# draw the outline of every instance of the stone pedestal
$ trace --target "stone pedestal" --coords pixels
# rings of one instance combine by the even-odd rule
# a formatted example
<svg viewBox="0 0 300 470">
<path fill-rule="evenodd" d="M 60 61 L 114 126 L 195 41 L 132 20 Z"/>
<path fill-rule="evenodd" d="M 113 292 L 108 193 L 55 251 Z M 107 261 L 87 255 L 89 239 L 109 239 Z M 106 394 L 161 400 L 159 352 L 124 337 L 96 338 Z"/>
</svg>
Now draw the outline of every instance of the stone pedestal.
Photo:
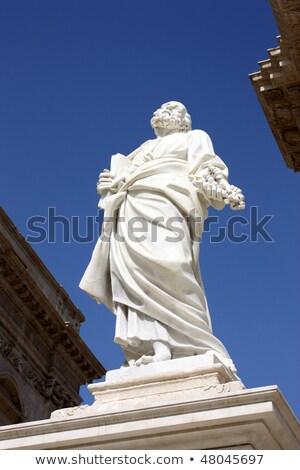
<svg viewBox="0 0 300 470">
<path fill-rule="evenodd" d="M 91 406 L 86 405 L 54 411 L 50 420 L 4 427 L 0 431 L 0 449 L 74 449 L 139 450 L 162 449 L 254 449 L 258 450 L 277 449 L 300 449 L 300 431 L 298 422 L 276 386 L 266 387 L 247 390 L 239 379 L 214 355 L 206 355 L 169 361 L 134 368 L 122 369 L 109 372 L 105 382 L 89 385 L 95 399 Z"/>
</svg>

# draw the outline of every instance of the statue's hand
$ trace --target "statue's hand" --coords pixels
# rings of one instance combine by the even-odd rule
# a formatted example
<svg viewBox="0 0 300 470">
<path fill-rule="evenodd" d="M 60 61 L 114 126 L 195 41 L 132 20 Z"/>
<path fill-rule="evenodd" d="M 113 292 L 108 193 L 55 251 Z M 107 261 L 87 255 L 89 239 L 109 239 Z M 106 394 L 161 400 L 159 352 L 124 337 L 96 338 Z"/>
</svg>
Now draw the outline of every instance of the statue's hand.
<svg viewBox="0 0 300 470">
<path fill-rule="evenodd" d="M 105 169 L 99 175 L 99 179 L 97 185 L 97 192 L 100 196 L 106 193 L 110 190 L 111 190 L 111 186 L 115 178 L 109 170 Z"/>
<path fill-rule="evenodd" d="M 212 176 L 207 178 L 200 176 L 195 176 L 191 179 L 194 186 L 195 186 L 198 192 L 201 192 L 206 195 L 209 199 L 213 199 L 219 201 L 223 201 L 225 194 L 226 196 L 226 192 L 221 186 Z"/>
<path fill-rule="evenodd" d="M 226 179 L 222 177 L 222 173 L 215 168 L 208 168 L 207 171 L 199 175 L 193 175 L 189 177 L 192 183 L 196 188 L 198 192 L 202 192 L 207 197 L 214 200 L 221 201 L 225 203 L 230 205 L 231 209 L 236 210 L 241 210 L 245 208 L 244 196 L 243 195 L 241 189 L 233 185 L 230 185 Z"/>
<path fill-rule="evenodd" d="M 241 210 L 245 209 L 245 204 L 244 197 L 241 190 L 237 187 L 233 185 L 230 185 L 227 183 L 229 186 L 226 190 L 226 196 L 224 199 L 225 204 L 229 204 L 232 210 Z"/>
</svg>

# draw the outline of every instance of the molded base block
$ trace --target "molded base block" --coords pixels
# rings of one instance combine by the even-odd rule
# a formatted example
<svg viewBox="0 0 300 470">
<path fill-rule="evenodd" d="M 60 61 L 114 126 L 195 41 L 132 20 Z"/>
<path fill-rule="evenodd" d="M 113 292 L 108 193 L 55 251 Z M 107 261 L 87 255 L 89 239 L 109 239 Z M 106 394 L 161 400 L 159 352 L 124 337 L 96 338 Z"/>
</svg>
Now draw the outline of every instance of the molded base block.
<svg viewBox="0 0 300 470">
<path fill-rule="evenodd" d="M 5 426 L 0 429 L 0 449 L 104 449 L 108 450 L 193 449 L 254 449 L 258 450 L 279 449 L 300 449 L 300 429 L 299 424 L 282 395 L 276 386 L 266 387 L 247 390 L 242 383 L 224 363 L 214 354 L 197 356 L 110 371 L 105 382 L 90 385 L 89 388 L 95 399 L 93 404 L 54 411 L 50 420 L 39 421 L 11 426 Z"/>
</svg>

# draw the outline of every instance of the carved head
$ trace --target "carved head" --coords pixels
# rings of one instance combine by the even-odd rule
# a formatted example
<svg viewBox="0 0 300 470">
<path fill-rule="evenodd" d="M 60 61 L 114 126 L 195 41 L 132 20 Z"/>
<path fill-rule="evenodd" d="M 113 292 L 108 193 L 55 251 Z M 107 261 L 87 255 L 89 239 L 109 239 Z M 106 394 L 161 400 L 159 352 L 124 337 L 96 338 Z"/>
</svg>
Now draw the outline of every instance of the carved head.
<svg viewBox="0 0 300 470">
<path fill-rule="evenodd" d="M 171 102 L 164 103 L 159 109 L 155 111 L 151 120 L 151 125 L 156 135 L 159 136 L 161 129 L 166 130 L 174 130 L 180 132 L 187 132 L 191 130 L 192 121 L 191 117 L 188 113 L 186 107 L 182 103 L 174 101 L 169 101 Z"/>
</svg>

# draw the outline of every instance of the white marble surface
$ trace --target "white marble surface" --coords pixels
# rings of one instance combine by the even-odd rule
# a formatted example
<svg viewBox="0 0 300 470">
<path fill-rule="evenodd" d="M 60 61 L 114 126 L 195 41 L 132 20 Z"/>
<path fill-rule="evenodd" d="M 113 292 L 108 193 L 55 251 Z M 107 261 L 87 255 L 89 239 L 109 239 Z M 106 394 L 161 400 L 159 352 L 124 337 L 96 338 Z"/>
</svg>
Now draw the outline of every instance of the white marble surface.
<svg viewBox="0 0 300 470">
<path fill-rule="evenodd" d="M 113 370 L 107 372 L 105 381 L 107 384 L 116 382 L 125 381 L 132 379 L 137 380 L 141 380 L 148 377 L 157 378 L 162 376 L 178 374 L 178 375 L 212 371 L 215 365 L 220 365 L 226 372 L 232 381 L 239 380 L 239 379 L 230 369 L 225 358 L 221 359 L 213 352 L 205 354 L 181 358 L 155 363 L 151 363 L 137 367 L 125 367 Z M 88 387 L 92 388 L 97 385 L 91 385 Z"/>
<path fill-rule="evenodd" d="M 20 424 L 12 426 L 4 426 L 0 428 L 0 449 L 61 449 L 134 450 L 203 449 L 229 449 L 234 448 L 263 450 L 300 449 L 300 427 L 287 403 L 276 386 L 272 386 L 217 394 L 205 398 L 194 395 L 193 399 L 188 396 L 176 405 L 172 400 L 172 393 L 168 402 L 163 403 L 148 401 L 143 409 L 138 408 L 117 413 L 112 410 L 104 414 L 93 414 L 77 416 L 70 413 L 68 417 Z"/>
<path fill-rule="evenodd" d="M 101 196 L 100 206 L 105 209 L 101 236 L 95 247 L 91 261 L 79 286 L 99 302 L 106 304 L 116 316 L 115 341 L 122 347 L 129 366 L 137 366 L 214 351 L 228 361 L 227 365 L 235 372 L 235 368 L 225 347 L 212 333 L 210 316 L 199 268 L 199 250 L 204 221 L 208 214 L 209 205 L 220 210 L 227 204 L 233 209 L 243 209 L 245 205 L 241 189 L 228 183 L 228 170 L 224 162 L 215 153 L 210 137 L 203 130 L 191 130 L 191 118 L 183 104 L 174 101 L 163 104 L 154 114 L 151 123 L 157 138 L 148 140 L 126 157 L 119 154 L 113 156 L 111 169 L 102 171 L 97 187 L 98 192 Z"/>
<path fill-rule="evenodd" d="M 144 367 L 152 372 L 144 375 L 142 366 L 125 370 L 111 371 L 108 381 L 89 385 L 94 397 L 94 404 L 59 410 L 53 413 L 51 420 L 0 427 L 0 449 L 83 449 L 112 450 L 223 449 L 252 449 L 259 450 L 300 449 L 300 426 L 284 398 L 276 386 L 258 388 L 248 390 L 220 360 L 214 353 L 203 357 L 184 358 L 167 361 L 163 364 L 151 364 Z M 135 369 L 137 375 L 131 375 Z"/>
</svg>

